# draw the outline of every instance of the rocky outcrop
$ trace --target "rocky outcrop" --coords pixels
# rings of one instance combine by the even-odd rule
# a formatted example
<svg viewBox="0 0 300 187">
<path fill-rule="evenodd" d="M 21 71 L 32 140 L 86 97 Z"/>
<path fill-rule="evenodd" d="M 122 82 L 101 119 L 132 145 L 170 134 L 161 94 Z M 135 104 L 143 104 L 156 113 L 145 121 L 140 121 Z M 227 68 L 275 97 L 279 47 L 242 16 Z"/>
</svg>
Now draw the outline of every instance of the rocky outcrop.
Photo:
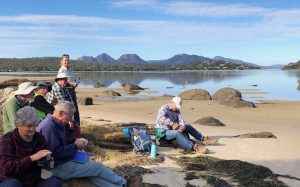
<svg viewBox="0 0 300 187">
<path fill-rule="evenodd" d="M 255 107 L 254 103 L 249 101 L 246 101 L 242 99 L 242 95 L 239 91 L 232 88 L 225 87 L 227 88 L 223 88 L 215 92 L 212 96 L 213 99 L 218 101 L 219 103 L 219 104 L 231 107 L 240 108 L 246 107 L 253 108 Z"/>
<path fill-rule="evenodd" d="M 80 98 L 78 101 L 79 104 L 82 105 L 93 105 L 93 99 L 89 97 L 84 97 L 86 98 Z"/>
<path fill-rule="evenodd" d="M 211 97 L 208 91 L 201 89 L 193 89 L 185 91 L 180 94 L 179 95 L 180 98 L 184 100 L 211 100 Z"/>
<path fill-rule="evenodd" d="M 101 93 L 103 93 L 107 96 L 121 96 L 121 94 L 112 90 L 106 90 Z"/>
<path fill-rule="evenodd" d="M 124 90 L 130 91 L 139 90 L 144 90 L 146 89 L 142 88 L 137 85 L 126 83 L 128 84 L 123 84 L 122 86 Z"/>
<path fill-rule="evenodd" d="M 194 123 L 197 124 L 208 126 L 224 126 L 226 125 L 222 123 L 222 122 L 215 118 L 210 116 L 206 117 L 204 117 L 195 121 Z"/>
<path fill-rule="evenodd" d="M 8 87 L 16 87 L 16 89 L 18 85 L 24 82 L 26 82 L 30 80 L 23 78 L 19 78 L 21 79 L 12 79 L 5 81 L 0 84 L 0 89 L 2 89 Z"/>
<path fill-rule="evenodd" d="M 11 87 L 8 87 L 0 91 L 0 110 L 2 111 L 3 106 L 7 99 L 14 95 L 15 89 Z"/>
<path fill-rule="evenodd" d="M 95 83 L 93 86 L 95 87 L 93 88 L 98 88 L 105 87 L 105 85 L 104 85 L 99 82 Z"/>
</svg>

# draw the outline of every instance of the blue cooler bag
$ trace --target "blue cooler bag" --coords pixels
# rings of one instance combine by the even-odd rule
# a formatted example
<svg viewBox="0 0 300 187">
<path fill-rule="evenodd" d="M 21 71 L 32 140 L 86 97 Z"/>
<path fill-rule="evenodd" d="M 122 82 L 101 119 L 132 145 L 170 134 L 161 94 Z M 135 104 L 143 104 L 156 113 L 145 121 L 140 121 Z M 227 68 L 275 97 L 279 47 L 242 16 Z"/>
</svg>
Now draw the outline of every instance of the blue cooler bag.
<svg viewBox="0 0 300 187">
<path fill-rule="evenodd" d="M 90 158 L 89 160 L 89 154 L 88 152 L 80 151 L 77 150 L 73 155 L 73 161 L 81 163 L 88 162 L 89 162 Z"/>
</svg>

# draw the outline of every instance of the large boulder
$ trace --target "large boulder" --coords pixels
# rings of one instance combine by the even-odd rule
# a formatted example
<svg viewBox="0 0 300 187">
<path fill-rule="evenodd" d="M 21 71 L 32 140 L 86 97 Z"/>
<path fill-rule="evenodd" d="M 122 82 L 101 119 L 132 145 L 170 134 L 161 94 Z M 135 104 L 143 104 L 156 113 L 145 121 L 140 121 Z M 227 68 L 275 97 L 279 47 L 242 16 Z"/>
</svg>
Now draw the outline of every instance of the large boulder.
<svg viewBox="0 0 300 187">
<path fill-rule="evenodd" d="M 241 99 L 242 97 L 242 96 L 241 92 L 238 91 L 232 88 L 226 87 L 221 89 L 220 89 L 213 94 L 212 97 L 215 100 L 227 100 L 233 98 L 237 98 Z"/>
<path fill-rule="evenodd" d="M 93 99 L 89 97 L 84 97 L 86 98 L 80 98 L 78 101 L 79 104 L 82 105 L 93 105 Z"/>
<path fill-rule="evenodd" d="M 130 91 L 137 90 L 145 90 L 145 89 L 138 86 L 139 85 L 129 84 L 123 84 L 122 86 L 124 90 Z"/>
<path fill-rule="evenodd" d="M 252 102 L 243 100 L 239 98 L 232 98 L 230 99 L 217 101 L 219 102 L 219 104 L 231 107 L 238 108 L 255 108 L 255 104 Z"/>
<path fill-rule="evenodd" d="M 215 118 L 210 116 L 206 117 L 204 117 L 195 121 L 194 123 L 197 124 L 209 126 L 224 126 L 226 125 L 222 123 L 222 122 Z"/>
<path fill-rule="evenodd" d="M 227 88 L 223 88 L 215 92 L 212 96 L 213 99 L 218 101 L 219 103 L 219 104 L 231 107 L 240 108 L 246 107 L 253 108 L 255 107 L 254 103 L 249 101 L 245 101 L 242 99 L 242 95 L 239 91 L 232 88 L 226 87 Z"/>
<path fill-rule="evenodd" d="M 211 100 L 211 97 L 208 91 L 201 89 L 193 89 L 185 91 L 180 94 L 179 95 L 180 98 L 184 100 Z"/>
<path fill-rule="evenodd" d="M 121 94 L 112 90 L 106 90 L 102 92 L 107 96 L 121 96 Z"/>
</svg>

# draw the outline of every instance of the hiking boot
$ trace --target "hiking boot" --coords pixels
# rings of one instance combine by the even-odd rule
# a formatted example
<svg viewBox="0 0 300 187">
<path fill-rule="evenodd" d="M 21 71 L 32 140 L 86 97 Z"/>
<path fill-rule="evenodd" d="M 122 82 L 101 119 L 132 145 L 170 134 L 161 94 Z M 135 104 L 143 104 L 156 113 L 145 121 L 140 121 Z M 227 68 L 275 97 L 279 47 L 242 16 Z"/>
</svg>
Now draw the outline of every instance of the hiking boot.
<svg viewBox="0 0 300 187">
<path fill-rule="evenodd" d="M 205 147 L 205 146 L 197 144 L 195 144 L 193 148 L 196 152 L 202 154 L 206 154 L 208 152 L 208 148 Z"/>
<path fill-rule="evenodd" d="M 207 137 L 206 136 L 202 143 L 207 146 L 208 145 L 213 145 L 218 143 L 218 140 L 216 139 L 214 139 Z"/>
</svg>

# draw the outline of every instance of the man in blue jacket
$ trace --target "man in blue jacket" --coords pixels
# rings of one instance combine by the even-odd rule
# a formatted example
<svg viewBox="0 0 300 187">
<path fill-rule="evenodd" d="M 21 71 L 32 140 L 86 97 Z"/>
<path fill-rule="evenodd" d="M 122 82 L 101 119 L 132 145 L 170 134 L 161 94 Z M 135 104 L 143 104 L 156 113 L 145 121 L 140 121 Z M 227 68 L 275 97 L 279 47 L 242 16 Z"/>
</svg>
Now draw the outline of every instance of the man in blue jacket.
<svg viewBox="0 0 300 187">
<path fill-rule="evenodd" d="M 94 183 L 98 186 L 124 186 L 127 182 L 123 177 L 119 176 L 111 170 L 105 166 L 99 163 L 95 162 L 88 162 L 80 163 L 72 161 L 74 153 L 78 150 L 82 150 L 86 145 L 83 139 L 76 139 L 74 135 L 74 131 L 70 122 L 74 113 L 76 109 L 73 104 L 68 101 L 61 101 L 55 105 L 55 109 L 53 115 L 49 114 L 47 116 L 39 125 L 37 128 L 37 131 L 44 135 L 45 138 L 54 159 L 55 165 L 52 171 L 53 175 L 65 180 L 73 178 L 87 177 Z"/>
</svg>

